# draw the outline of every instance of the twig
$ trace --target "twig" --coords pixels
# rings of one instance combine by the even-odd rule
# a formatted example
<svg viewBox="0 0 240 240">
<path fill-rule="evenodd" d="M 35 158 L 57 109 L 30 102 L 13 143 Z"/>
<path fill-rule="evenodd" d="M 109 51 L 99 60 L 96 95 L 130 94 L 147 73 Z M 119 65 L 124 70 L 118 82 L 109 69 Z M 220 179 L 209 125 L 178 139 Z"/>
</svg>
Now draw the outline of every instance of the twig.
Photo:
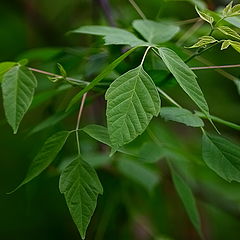
<svg viewBox="0 0 240 240">
<path fill-rule="evenodd" d="M 87 93 L 85 93 L 82 98 L 78 114 L 76 127 L 75 130 L 77 145 L 78 150 L 78 154 L 79 156 L 81 152 L 80 148 L 79 135 L 78 136 L 79 132 L 78 133 L 81 118 L 84 105 L 86 99 Z"/>
<path fill-rule="evenodd" d="M 136 3 L 134 0 L 129 0 L 130 3 L 137 12 L 141 17 L 141 18 L 146 19 L 146 17 L 143 12 L 140 8 Z"/>
<path fill-rule="evenodd" d="M 179 104 L 166 93 L 161 89 L 158 87 L 157 88 L 157 89 L 159 92 L 160 93 L 170 102 L 174 105 L 180 108 L 183 108 L 179 105 L 181 104 Z"/>
<path fill-rule="evenodd" d="M 213 66 L 209 66 L 195 67 L 191 67 L 192 70 L 200 70 L 211 69 L 215 69 L 230 68 L 235 68 L 240 67 L 240 64 L 237 64 L 233 65 L 227 65 Z"/>
</svg>

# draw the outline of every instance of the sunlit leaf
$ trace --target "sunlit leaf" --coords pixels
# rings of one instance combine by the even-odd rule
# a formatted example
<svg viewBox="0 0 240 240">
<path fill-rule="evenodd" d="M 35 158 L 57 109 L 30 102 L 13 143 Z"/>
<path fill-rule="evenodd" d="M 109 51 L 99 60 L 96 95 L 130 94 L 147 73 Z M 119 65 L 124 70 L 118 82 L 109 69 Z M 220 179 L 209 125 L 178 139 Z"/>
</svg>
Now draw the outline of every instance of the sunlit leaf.
<svg viewBox="0 0 240 240">
<path fill-rule="evenodd" d="M 6 72 L 10 70 L 10 69 L 15 65 L 17 64 L 14 62 L 3 62 L 1 63 L 0 64 L 0 83 L 2 82 L 3 76 Z"/>
<path fill-rule="evenodd" d="M 235 31 L 227 26 L 221 26 L 217 28 L 219 31 L 228 36 L 230 36 L 236 39 L 240 40 L 240 35 Z"/>
<path fill-rule="evenodd" d="M 205 46 L 209 44 L 217 42 L 217 40 L 211 36 L 204 36 L 200 37 L 198 41 L 193 45 L 188 48 L 196 48 Z"/>
<path fill-rule="evenodd" d="M 207 13 L 204 12 L 199 10 L 196 6 L 195 8 L 196 10 L 201 19 L 202 19 L 207 22 L 211 24 L 211 26 L 214 21 L 214 18 Z"/>
</svg>

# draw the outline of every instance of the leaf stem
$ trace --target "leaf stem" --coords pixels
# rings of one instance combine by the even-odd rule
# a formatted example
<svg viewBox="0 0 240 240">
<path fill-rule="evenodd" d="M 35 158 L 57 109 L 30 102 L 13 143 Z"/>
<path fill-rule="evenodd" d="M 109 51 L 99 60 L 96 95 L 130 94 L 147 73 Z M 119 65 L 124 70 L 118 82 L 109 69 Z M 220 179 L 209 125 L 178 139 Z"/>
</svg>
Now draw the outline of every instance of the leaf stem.
<svg viewBox="0 0 240 240">
<path fill-rule="evenodd" d="M 149 50 L 150 50 L 151 46 L 148 46 L 145 52 L 144 53 L 142 60 L 140 65 L 143 66 L 144 61 Z"/>
<path fill-rule="evenodd" d="M 180 108 L 182 108 L 180 104 L 179 104 L 166 93 L 161 89 L 158 87 L 157 88 L 157 89 L 159 92 L 161 94 L 170 102 L 176 106 Z"/>
<path fill-rule="evenodd" d="M 82 98 L 78 114 L 76 127 L 75 130 L 77 145 L 78 151 L 78 155 L 82 154 L 81 153 L 80 147 L 79 136 L 79 132 L 78 134 L 80 122 L 81 118 L 84 105 L 86 99 L 87 93 L 85 93 Z"/>
<path fill-rule="evenodd" d="M 210 69 L 214 69 L 229 68 L 235 68 L 240 67 L 240 64 L 234 64 L 232 65 L 227 65 L 213 66 L 208 66 L 196 67 L 192 67 L 189 69 L 196 70 L 201 70 Z"/>
<path fill-rule="evenodd" d="M 136 3 L 134 0 L 129 0 L 130 3 L 139 15 L 141 18 L 145 20 L 146 19 L 147 19 L 145 15 L 141 9 Z"/>
</svg>

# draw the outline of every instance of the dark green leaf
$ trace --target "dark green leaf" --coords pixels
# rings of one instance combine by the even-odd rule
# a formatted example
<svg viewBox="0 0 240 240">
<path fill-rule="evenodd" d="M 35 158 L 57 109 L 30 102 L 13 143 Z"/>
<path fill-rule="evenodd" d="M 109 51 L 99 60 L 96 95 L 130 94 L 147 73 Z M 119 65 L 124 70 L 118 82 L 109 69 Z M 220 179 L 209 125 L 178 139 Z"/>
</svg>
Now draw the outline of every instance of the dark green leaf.
<svg viewBox="0 0 240 240">
<path fill-rule="evenodd" d="M 214 171 L 225 180 L 230 182 L 234 180 L 235 181 L 240 182 L 240 147 L 223 138 L 223 137 L 204 134 L 202 140 L 202 151 L 203 159 L 209 168 L 210 168 Z"/>
<path fill-rule="evenodd" d="M 85 238 L 86 231 L 92 216 L 96 207 L 97 202 L 98 194 L 103 194 L 103 190 L 101 184 L 95 171 L 89 164 L 78 157 L 69 164 L 63 171 L 61 175 L 59 184 L 60 192 L 64 194 L 69 210 L 74 221 L 79 231 L 82 238 Z"/>
</svg>

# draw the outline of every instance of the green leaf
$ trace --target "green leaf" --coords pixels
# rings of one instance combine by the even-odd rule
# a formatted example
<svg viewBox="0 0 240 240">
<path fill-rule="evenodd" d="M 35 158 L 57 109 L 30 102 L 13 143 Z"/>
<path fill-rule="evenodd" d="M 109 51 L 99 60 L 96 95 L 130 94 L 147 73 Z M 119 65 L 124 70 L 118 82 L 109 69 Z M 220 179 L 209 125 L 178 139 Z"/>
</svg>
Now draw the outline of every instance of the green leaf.
<svg viewBox="0 0 240 240">
<path fill-rule="evenodd" d="M 47 139 L 37 155 L 36 156 L 30 166 L 26 176 L 24 180 L 21 183 L 13 192 L 29 182 L 43 172 L 54 160 L 64 145 L 70 133 L 70 132 L 66 131 L 62 131 L 56 133 Z"/>
<path fill-rule="evenodd" d="M 151 193 L 156 185 L 158 184 L 159 180 L 159 174 L 151 169 L 147 164 L 144 164 L 138 161 L 122 158 L 124 159 L 119 159 L 117 162 L 117 167 L 120 172 L 121 173 L 130 179 L 134 181 L 144 187 L 147 191 Z"/>
<path fill-rule="evenodd" d="M 232 0 L 223 10 L 222 14 L 224 18 L 230 16 L 231 14 L 233 2 Z"/>
<path fill-rule="evenodd" d="M 237 51 L 240 53 L 240 43 L 235 41 L 230 41 L 231 46 Z"/>
<path fill-rule="evenodd" d="M 231 44 L 230 40 L 224 40 L 221 46 L 221 50 L 224 50 L 228 48 Z"/>
<path fill-rule="evenodd" d="M 169 70 L 173 75 L 174 76 L 181 87 L 206 115 L 209 115 L 209 109 L 207 103 L 201 90 L 196 79 L 196 75 L 193 72 L 183 61 L 175 52 L 170 49 L 166 48 L 159 48 L 159 53 L 164 63 L 165 63 Z"/>
<path fill-rule="evenodd" d="M 15 66 L 8 71 L 4 74 L 2 83 L 3 103 L 6 117 L 8 122 L 13 129 L 15 134 L 17 131 L 20 123 L 24 115 L 30 107 L 33 97 L 35 88 L 37 87 L 37 81 L 33 73 L 23 66 Z"/>
<path fill-rule="evenodd" d="M 231 11 L 231 16 L 230 14 L 231 17 L 235 16 L 239 16 L 240 14 L 240 4 L 238 4 L 234 6 Z"/>
<path fill-rule="evenodd" d="M 196 48 L 205 46 L 209 44 L 217 42 L 217 40 L 211 36 L 203 36 L 199 38 L 198 42 L 197 42 L 193 45 L 188 48 Z"/>
<path fill-rule="evenodd" d="M 3 79 L 3 75 L 8 71 L 15 65 L 17 64 L 14 62 L 3 62 L 1 63 L 0 64 L 0 83 L 1 83 Z"/>
<path fill-rule="evenodd" d="M 240 40 L 240 35 L 235 31 L 227 26 L 221 26 L 216 28 L 218 29 L 218 30 L 224 34 L 228 36 L 230 36 L 236 39 Z"/>
<path fill-rule="evenodd" d="M 112 72 L 114 68 L 115 68 L 130 54 L 134 51 L 137 47 L 129 50 L 122 55 L 110 64 L 105 68 L 103 70 L 96 78 L 94 78 L 92 82 L 83 89 L 76 95 L 73 98 L 69 104 L 67 108 L 67 111 L 75 104 L 79 102 L 84 93 L 88 92 L 89 91 L 93 88 L 102 80 L 111 72 Z"/>
<path fill-rule="evenodd" d="M 107 101 L 107 112 L 106 110 L 108 129 L 112 146 L 116 149 L 130 142 L 135 139 L 138 135 L 142 134 L 148 125 L 153 116 L 158 116 L 160 109 L 160 99 L 156 87 L 154 83 L 150 77 L 144 70 L 141 65 L 136 68 L 129 71 L 118 78 L 112 83 L 106 93 L 105 97 Z"/>
<path fill-rule="evenodd" d="M 97 203 L 98 194 L 103 194 L 103 189 L 100 182 L 98 177 L 93 167 L 79 157 L 74 160 L 68 165 L 66 167 L 61 174 L 59 184 L 60 192 L 64 194 L 68 208 L 82 238 L 85 238 L 86 231 L 92 216 L 96 207 Z"/>
<path fill-rule="evenodd" d="M 173 182 L 176 190 L 179 196 L 182 201 L 184 206 L 191 221 L 193 225 L 199 234 L 201 236 L 202 236 L 201 227 L 201 223 L 199 215 L 197 208 L 195 199 L 191 189 L 185 182 L 183 178 L 174 170 L 172 166 L 171 165 L 171 170 Z"/>
<path fill-rule="evenodd" d="M 208 134 L 204 134 L 202 140 L 202 153 L 203 159 L 209 168 L 216 172 L 219 176 L 226 180 L 230 182 L 234 180 L 235 181 L 240 182 L 240 147 L 223 138 L 224 137 L 210 135 Z"/>
<path fill-rule="evenodd" d="M 203 127 L 204 125 L 203 121 L 199 117 L 188 110 L 186 109 L 175 107 L 162 107 L 161 110 L 160 114 L 165 120 L 169 120 L 179 122 L 184 124 L 188 126 L 195 127 Z"/>
<path fill-rule="evenodd" d="M 196 6 L 195 8 L 196 10 L 201 19 L 202 19 L 207 22 L 211 24 L 211 26 L 214 21 L 214 18 L 206 13 L 202 11 L 200 11 Z"/>
<path fill-rule="evenodd" d="M 95 35 L 104 36 L 105 44 L 108 45 L 116 44 L 117 45 L 130 45 L 131 47 L 142 46 L 147 46 L 150 44 L 139 39 L 133 34 L 123 29 L 118 28 L 114 27 L 102 26 L 97 26 L 91 25 L 93 26 L 83 26 L 77 29 L 72 31 L 72 33 L 76 33 L 89 34 Z"/>
<path fill-rule="evenodd" d="M 178 33 L 180 29 L 179 27 L 166 22 L 165 23 L 161 22 L 156 22 L 149 20 L 136 20 L 133 22 L 133 26 L 149 43 L 153 44 L 157 44 L 169 41 L 170 40 Z"/>
</svg>

